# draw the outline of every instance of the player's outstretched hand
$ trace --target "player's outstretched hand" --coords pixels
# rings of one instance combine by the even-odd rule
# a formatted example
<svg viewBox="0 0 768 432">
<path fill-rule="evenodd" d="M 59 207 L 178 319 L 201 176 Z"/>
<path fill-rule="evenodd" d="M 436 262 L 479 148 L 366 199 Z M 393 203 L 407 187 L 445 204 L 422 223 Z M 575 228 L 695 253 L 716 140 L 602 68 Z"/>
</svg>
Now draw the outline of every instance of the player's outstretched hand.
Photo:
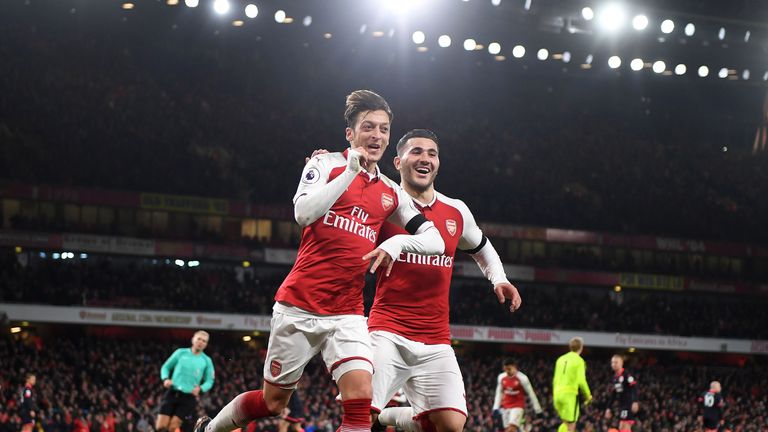
<svg viewBox="0 0 768 432">
<path fill-rule="evenodd" d="M 514 312 L 519 309 L 522 303 L 522 300 L 518 291 L 516 287 L 510 283 L 500 283 L 494 286 L 494 291 L 499 302 L 503 304 L 508 299 L 512 301 L 509 308 L 510 312 Z"/>
<path fill-rule="evenodd" d="M 380 267 L 385 268 L 385 275 L 389 276 L 392 268 L 394 264 L 394 260 L 392 258 L 387 252 L 379 248 L 377 248 L 371 252 L 362 257 L 363 261 L 373 260 L 369 271 L 373 274 Z"/>
<path fill-rule="evenodd" d="M 325 149 L 317 149 L 313 151 L 310 157 L 305 157 L 305 164 L 309 162 L 310 159 L 318 155 L 325 154 L 329 153 L 329 151 Z"/>
<path fill-rule="evenodd" d="M 585 407 L 589 405 L 593 400 L 593 399 L 590 395 L 590 397 L 586 399 L 583 403 L 584 408 Z"/>
<path fill-rule="evenodd" d="M 163 382 L 163 387 L 165 388 L 169 388 L 171 387 L 173 383 L 171 379 L 165 379 Z"/>
</svg>

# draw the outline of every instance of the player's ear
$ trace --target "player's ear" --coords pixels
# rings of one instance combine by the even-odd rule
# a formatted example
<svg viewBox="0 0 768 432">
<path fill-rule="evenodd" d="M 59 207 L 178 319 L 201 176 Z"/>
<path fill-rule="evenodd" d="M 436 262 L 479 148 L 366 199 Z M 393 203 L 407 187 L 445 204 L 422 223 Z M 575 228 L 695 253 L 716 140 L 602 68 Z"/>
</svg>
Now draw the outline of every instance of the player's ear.
<svg viewBox="0 0 768 432">
<path fill-rule="evenodd" d="M 400 160 L 399 156 L 395 156 L 393 160 L 393 163 L 396 169 L 399 170 L 400 168 L 401 162 L 401 158 Z"/>
<path fill-rule="evenodd" d="M 348 127 L 345 130 L 345 138 L 348 142 L 352 143 L 352 142 L 354 138 L 354 132 L 352 128 Z"/>
</svg>

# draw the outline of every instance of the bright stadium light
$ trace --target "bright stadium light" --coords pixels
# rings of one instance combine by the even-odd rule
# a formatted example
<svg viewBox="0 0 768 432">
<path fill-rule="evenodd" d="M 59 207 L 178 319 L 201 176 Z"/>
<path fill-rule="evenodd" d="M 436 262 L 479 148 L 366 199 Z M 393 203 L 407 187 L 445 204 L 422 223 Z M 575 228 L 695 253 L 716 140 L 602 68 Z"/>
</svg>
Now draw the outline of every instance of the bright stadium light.
<svg viewBox="0 0 768 432">
<path fill-rule="evenodd" d="M 644 67 L 644 63 L 642 59 L 638 58 L 634 58 L 630 63 L 630 68 L 634 71 L 639 71 Z"/>
<path fill-rule="evenodd" d="M 420 6 L 421 0 L 387 0 L 385 1 L 378 2 L 391 11 L 399 15 L 406 15 L 412 11 L 416 7 Z"/>
<path fill-rule="evenodd" d="M 704 66 L 700 66 L 698 70 L 698 75 L 703 78 L 703 77 L 707 77 L 709 73 L 709 69 L 708 67 L 703 65 Z"/>
<path fill-rule="evenodd" d="M 728 69 L 726 68 L 721 68 L 718 73 L 718 77 L 723 79 L 727 78 L 728 74 Z"/>
<path fill-rule="evenodd" d="M 198 6 L 199 2 L 199 0 L 185 0 L 185 4 L 187 7 L 194 8 Z"/>
<path fill-rule="evenodd" d="M 477 45 L 476 41 L 473 39 L 466 39 L 463 44 L 464 49 L 467 51 L 474 51 Z"/>
<path fill-rule="evenodd" d="M 687 68 L 685 64 L 678 64 L 677 66 L 676 64 L 674 71 L 676 75 L 683 75 L 687 72 Z"/>
<path fill-rule="evenodd" d="M 304 17 L 302 23 L 304 27 L 309 27 L 312 23 L 312 17 L 308 15 Z"/>
<path fill-rule="evenodd" d="M 286 17 L 286 12 L 282 10 L 279 10 L 275 12 L 274 18 L 277 23 L 282 23 L 285 21 Z"/>
<path fill-rule="evenodd" d="M 185 265 L 185 261 L 180 259 L 176 259 L 174 262 L 177 266 L 182 267 Z"/>
<path fill-rule="evenodd" d="M 592 54 L 588 54 L 585 60 L 585 63 L 591 65 L 592 62 L 594 58 Z"/>
<path fill-rule="evenodd" d="M 564 63 L 568 63 L 570 62 L 572 57 L 570 52 L 569 51 L 565 51 L 562 56 L 562 60 Z"/>
<path fill-rule="evenodd" d="M 513 49 L 512 51 L 513 57 L 518 58 L 522 58 L 525 54 L 526 51 L 523 45 L 516 45 Z"/>
<path fill-rule="evenodd" d="M 653 63 L 652 68 L 653 71 L 658 74 L 663 73 L 666 69 L 666 64 L 662 61 L 657 61 Z"/>
<path fill-rule="evenodd" d="M 620 4 L 609 4 L 600 11 L 598 15 L 598 21 L 601 27 L 607 31 L 617 31 L 623 26 L 626 20 L 626 13 Z"/>
<path fill-rule="evenodd" d="M 763 81 L 768 81 L 768 71 L 764 73 L 763 77 Z"/>
<path fill-rule="evenodd" d="M 608 64 L 611 69 L 616 69 L 620 67 L 621 65 L 621 58 L 618 56 L 611 56 L 608 60 Z"/>
<path fill-rule="evenodd" d="M 413 43 L 418 45 L 424 43 L 426 38 L 424 33 L 421 31 L 415 31 L 412 35 L 412 39 Z"/>
<path fill-rule="evenodd" d="M 675 25 L 673 21 L 669 19 L 666 19 L 661 23 L 660 28 L 663 33 L 668 34 L 673 32 L 674 30 Z"/>
<path fill-rule="evenodd" d="M 689 37 L 692 37 L 695 33 L 695 26 L 693 23 L 689 23 L 685 26 L 684 31 L 685 35 Z"/>
<path fill-rule="evenodd" d="M 591 21 L 594 17 L 594 10 L 589 7 L 584 7 L 581 12 L 583 18 L 587 21 Z"/>
<path fill-rule="evenodd" d="M 750 77 L 750 71 L 747 69 L 745 69 L 742 73 L 742 79 L 744 80 L 748 80 Z"/>
<path fill-rule="evenodd" d="M 252 19 L 257 17 L 259 12 L 258 7 L 254 4 L 248 4 L 245 8 L 245 13 L 247 17 Z"/>
<path fill-rule="evenodd" d="M 498 55 L 501 51 L 501 45 L 497 42 L 493 42 L 489 44 L 488 48 L 488 52 L 493 55 Z"/>
<path fill-rule="evenodd" d="M 229 11 L 230 7 L 229 1 L 227 0 L 215 0 L 213 4 L 213 8 L 216 13 L 220 15 L 224 15 L 225 14 Z"/>
<path fill-rule="evenodd" d="M 726 35 L 726 31 L 724 27 L 721 27 L 718 32 L 718 39 L 722 41 L 723 40 L 724 40 Z"/>
<path fill-rule="evenodd" d="M 548 50 L 543 48 L 537 52 L 537 58 L 542 61 L 546 60 L 548 58 L 549 54 Z"/>
<path fill-rule="evenodd" d="M 647 28 L 649 22 L 647 16 L 643 15 L 638 15 L 633 18 L 632 24 L 634 29 L 640 31 L 641 31 Z"/>
<path fill-rule="evenodd" d="M 492 0 L 491 2 L 493 6 L 499 6 L 501 4 L 501 0 Z"/>
<path fill-rule="evenodd" d="M 445 48 L 450 47 L 450 46 L 452 42 L 450 36 L 446 35 L 441 35 L 438 39 L 438 45 L 443 48 Z"/>
<path fill-rule="evenodd" d="M 745 43 L 749 42 L 749 41 L 751 35 L 751 33 L 748 29 L 745 33 L 744 37 L 744 41 Z"/>
</svg>

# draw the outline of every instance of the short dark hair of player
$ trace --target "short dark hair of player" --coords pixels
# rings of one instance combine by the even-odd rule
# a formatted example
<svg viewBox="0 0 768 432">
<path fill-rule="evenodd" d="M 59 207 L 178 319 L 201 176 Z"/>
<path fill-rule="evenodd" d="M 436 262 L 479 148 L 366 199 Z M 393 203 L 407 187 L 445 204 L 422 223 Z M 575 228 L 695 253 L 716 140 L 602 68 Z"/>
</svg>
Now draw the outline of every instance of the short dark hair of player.
<svg viewBox="0 0 768 432">
<path fill-rule="evenodd" d="M 382 110 L 386 112 L 391 123 L 393 119 L 393 114 L 386 100 L 381 96 L 376 93 L 369 90 L 356 90 L 349 94 L 346 99 L 346 107 L 344 115 L 345 120 L 348 127 L 353 129 L 358 121 L 358 117 L 361 112 L 372 111 Z"/>
<path fill-rule="evenodd" d="M 414 129 L 407 132 L 398 142 L 396 148 L 397 155 L 401 156 L 402 152 L 410 139 L 415 138 L 426 138 L 432 140 L 435 144 L 439 146 L 439 142 L 437 136 L 433 131 L 426 129 Z"/>
<path fill-rule="evenodd" d="M 574 337 L 569 341 L 569 345 L 570 351 L 575 352 L 577 352 L 583 348 L 583 339 L 580 337 Z"/>
<path fill-rule="evenodd" d="M 503 364 L 504 367 L 509 366 L 517 366 L 517 361 L 513 358 L 509 357 L 504 359 L 502 364 Z"/>
</svg>

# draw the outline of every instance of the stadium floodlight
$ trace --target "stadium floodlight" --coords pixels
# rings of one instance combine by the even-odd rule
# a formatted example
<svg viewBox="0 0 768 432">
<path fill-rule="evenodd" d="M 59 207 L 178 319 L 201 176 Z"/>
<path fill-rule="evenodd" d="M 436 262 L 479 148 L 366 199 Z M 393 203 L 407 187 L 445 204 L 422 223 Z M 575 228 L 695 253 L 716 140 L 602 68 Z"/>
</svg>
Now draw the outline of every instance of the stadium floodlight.
<svg viewBox="0 0 768 432">
<path fill-rule="evenodd" d="M 676 64 L 674 71 L 676 75 L 683 75 L 686 73 L 687 69 L 687 68 L 685 64 L 678 64 L 677 66 Z"/>
<path fill-rule="evenodd" d="M 693 23 L 689 23 L 685 26 L 684 31 L 685 35 L 689 37 L 692 37 L 695 33 L 695 26 Z"/>
<path fill-rule="evenodd" d="M 594 58 L 592 54 L 588 54 L 585 60 L 585 63 L 591 65 L 592 62 Z"/>
<path fill-rule="evenodd" d="M 742 73 L 742 79 L 744 80 L 748 80 L 750 77 L 750 71 L 747 69 L 745 69 Z"/>
<path fill-rule="evenodd" d="M 399 15 L 406 15 L 414 9 L 419 6 L 420 6 L 421 0 L 380 0 L 379 3 L 383 6 L 388 9 L 392 12 Z"/>
<path fill-rule="evenodd" d="M 424 43 L 426 38 L 424 33 L 421 31 L 415 31 L 412 35 L 412 39 L 413 43 L 418 45 Z"/>
<path fill-rule="evenodd" d="M 722 41 L 723 40 L 724 40 L 726 35 L 726 31 L 724 27 L 721 27 L 718 32 L 718 39 Z"/>
<path fill-rule="evenodd" d="M 274 18 L 277 23 L 282 23 L 285 21 L 286 17 L 286 12 L 282 10 L 279 10 L 275 12 Z"/>
<path fill-rule="evenodd" d="M 587 21 L 591 21 L 594 17 L 594 12 L 592 8 L 588 7 L 584 7 L 581 12 L 583 18 Z"/>
<path fill-rule="evenodd" d="M 304 17 L 302 23 L 304 27 L 309 27 L 312 23 L 312 17 L 308 15 Z"/>
<path fill-rule="evenodd" d="M 499 6 L 501 2 L 501 0 L 492 0 L 491 2 L 493 6 Z"/>
<path fill-rule="evenodd" d="M 185 261 L 180 259 L 176 259 L 174 262 L 176 266 L 183 267 L 185 265 Z"/>
<path fill-rule="evenodd" d="M 520 45 L 516 45 L 513 49 L 512 51 L 513 57 L 518 58 L 522 58 L 525 54 L 526 51 L 524 46 Z"/>
<path fill-rule="evenodd" d="M 467 51 L 472 51 L 476 49 L 477 44 L 475 40 L 470 38 L 471 39 L 466 39 L 463 44 L 464 49 Z"/>
<path fill-rule="evenodd" d="M 640 31 L 641 31 L 647 28 L 649 22 L 647 16 L 641 14 L 634 17 L 632 23 L 634 29 Z"/>
<path fill-rule="evenodd" d="M 721 68 L 718 73 L 718 77 L 723 79 L 728 77 L 728 69 L 726 68 Z"/>
<path fill-rule="evenodd" d="M 438 45 L 443 48 L 451 47 L 450 46 L 452 42 L 452 41 L 449 35 L 441 35 L 438 39 Z"/>
<path fill-rule="evenodd" d="M 569 63 L 572 57 L 570 52 L 568 51 L 564 51 L 562 55 L 562 61 L 565 63 Z"/>
<path fill-rule="evenodd" d="M 185 4 L 187 7 L 194 8 L 198 6 L 199 2 L 199 0 L 185 0 Z"/>
<path fill-rule="evenodd" d="M 228 0 L 215 0 L 213 3 L 213 8 L 216 13 L 220 15 L 224 15 L 228 12 L 230 8 L 230 4 Z"/>
<path fill-rule="evenodd" d="M 699 67 L 698 71 L 698 75 L 703 78 L 703 77 L 707 77 L 709 74 L 709 69 L 707 66 L 703 65 Z"/>
<path fill-rule="evenodd" d="M 542 61 L 547 60 L 549 53 L 547 49 L 543 48 L 537 51 L 537 58 Z"/>
<path fill-rule="evenodd" d="M 618 56 L 611 56 L 608 60 L 608 64 L 611 69 L 616 69 L 620 67 L 621 65 L 621 58 Z"/>
<path fill-rule="evenodd" d="M 600 26 L 605 30 L 610 32 L 617 31 L 625 24 L 626 18 L 626 13 L 623 7 L 619 4 L 613 3 L 605 6 L 598 14 L 598 21 Z"/>
<path fill-rule="evenodd" d="M 669 19 L 666 19 L 661 23 L 660 28 L 663 33 L 668 34 L 673 32 L 674 30 L 675 25 L 673 21 Z"/>
<path fill-rule="evenodd" d="M 659 74 L 663 73 L 666 69 L 666 64 L 662 61 L 658 61 L 654 62 L 652 66 L 652 70 L 656 73 Z"/>
<path fill-rule="evenodd" d="M 745 43 L 749 42 L 749 41 L 751 35 L 751 33 L 748 29 L 745 33 L 744 37 L 744 41 Z"/>
<path fill-rule="evenodd" d="M 768 81 L 768 71 L 766 71 L 763 76 L 763 81 Z"/>
<path fill-rule="evenodd" d="M 488 48 L 488 52 L 493 55 L 498 55 L 501 51 L 501 45 L 497 42 L 493 42 L 489 44 Z"/>
<path fill-rule="evenodd" d="M 248 4 L 245 8 L 245 13 L 247 17 L 252 19 L 257 17 L 259 12 L 258 7 L 254 4 Z"/>
<path fill-rule="evenodd" d="M 635 71 L 639 71 L 644 67 L 644 63 L 642 59 L 638 58 L 634 58 L 630 63 L 630 66 L 631 70 Z"/>
</svg>

